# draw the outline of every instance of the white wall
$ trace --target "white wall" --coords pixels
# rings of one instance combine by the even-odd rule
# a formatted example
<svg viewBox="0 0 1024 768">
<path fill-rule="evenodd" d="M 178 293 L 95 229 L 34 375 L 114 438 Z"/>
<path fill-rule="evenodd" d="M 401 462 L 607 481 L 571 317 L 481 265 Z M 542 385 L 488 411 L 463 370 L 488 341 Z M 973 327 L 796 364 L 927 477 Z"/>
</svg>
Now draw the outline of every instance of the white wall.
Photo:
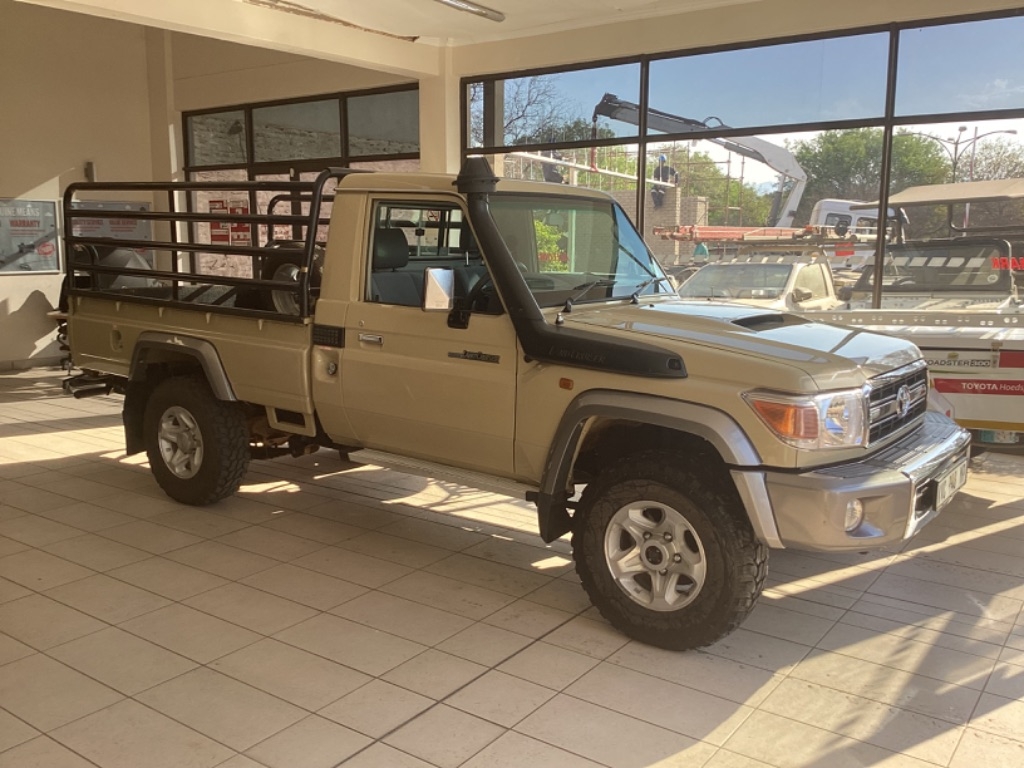
<svg viewBox="0 0 1024 768">
<path fill-rule="evenodd" d="M 173 53 L 174 103 L 179 112 L 262 101 L 268 101 L 398 84 L 409 80 L 381 72 L 264 49 L 257 48 L 190 35 L 175 33 L 172 37 Z"/>
<path fill-rule="evenodd" d="M 84 180 L 84 162 L 91 161 L 103 181 L 174 178 L 181 166 L 181 111 L 395 84 L 399 77 L 350 66 L 97 18 L 0 0 L 0 111 L 0 197 L 59 201 L 68 184 Z M 0 370 L 58 363 L 61 356 L 54 337 L 55 323 L 45 314 L 57 306 L 61 274 L 0 274 Z"/>
<path fill-rule="evenodd" d="M 0 198 L 59 200 L 67 184 L 83 179 L 84 162 L 93 161 L 101 178 L 148 178 L 151 166 L 144 28 L 0 0 L 0 110 Z M 0 274 L 0 370 L 56 362 L 60 355 L 53 340 L 55 325 L 44 313 L 57 304 L 61 275 Z"/>
</svg>

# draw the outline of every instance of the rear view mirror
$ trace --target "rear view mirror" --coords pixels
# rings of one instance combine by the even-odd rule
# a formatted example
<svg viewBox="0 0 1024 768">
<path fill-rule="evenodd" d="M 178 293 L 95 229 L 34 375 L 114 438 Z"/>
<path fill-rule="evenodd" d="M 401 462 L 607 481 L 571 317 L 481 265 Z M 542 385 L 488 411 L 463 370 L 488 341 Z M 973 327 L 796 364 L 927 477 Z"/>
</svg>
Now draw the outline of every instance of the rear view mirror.
<svg viewBox="0 0 1024 768">
<path fill-rule="evenodd" d="M 813 294 L 809 289 L 797 287 L 793 289 L 791 296 L 796 303 L 800 303 L 811 299 Z"/>
<path fill-rule="evenodd" d="M 454 303 L 454 270 L 450 268 L 438 267 L 428 267 L 424 273 L 424 298 L 422 307 L 424 311 L 449 311 L 453 309 Z"/>
</svg>

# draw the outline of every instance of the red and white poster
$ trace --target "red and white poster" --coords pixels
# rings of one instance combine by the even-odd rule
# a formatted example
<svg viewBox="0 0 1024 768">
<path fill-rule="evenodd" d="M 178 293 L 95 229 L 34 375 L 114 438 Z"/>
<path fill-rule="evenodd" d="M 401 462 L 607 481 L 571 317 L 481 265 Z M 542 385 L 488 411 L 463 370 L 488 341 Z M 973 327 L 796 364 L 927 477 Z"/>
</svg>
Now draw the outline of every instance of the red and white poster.
<svg viewBox="0 0 1024 768">
<path fill-rule="evenodd" d="M 151 209 L 150 203 L 121 201 L 73 201 L 72 208 L 85 208 L 104 213 L 93 217 L 74 217 L 72 234 L 76 236 L 121 239 L 140 241 L 152 241 L 152 229 L 150 221 L 131 218 L 116 217 L 115 213 L 125 211 L 147 211 Z M 144 248 L 132 249 L 153 267 L 153 258 L 151 250 Z"/>
<path fill-rule="evenodd" d="M 52 201 L 35 201 L 15 199 L 1 199 L 0 204 L 0 273 L 40 272 L 55 272 L 60 271 L 56 203 Z"/>
<path fill-rule="evenodd" d="M 210 244 L 216 244 L 247 247 L 252 244 L 251 229 L 250 223 L 238 222 L 229 219 L 221 222 L 212 222 L 210 226 Z M 229 216 L 242 215 L 247 215 L 249 211 L 248 201 L 244 199 L 211 199 L 208 204 L 210 214 L 224 213 Z"/>
</svg>

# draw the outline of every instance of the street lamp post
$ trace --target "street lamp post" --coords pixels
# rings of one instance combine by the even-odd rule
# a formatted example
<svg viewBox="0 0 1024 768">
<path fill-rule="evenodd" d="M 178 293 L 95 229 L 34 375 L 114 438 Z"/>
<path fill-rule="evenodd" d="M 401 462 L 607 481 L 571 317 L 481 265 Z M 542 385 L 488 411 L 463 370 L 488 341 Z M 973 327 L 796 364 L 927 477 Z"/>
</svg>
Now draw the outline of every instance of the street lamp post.
<svg viewBox="0 0 1024 768">
<path fill-rule="evenodd" d="M 958 166 L 964 152 L 970 149 L 970 159 L 968 181 L 974 181 L 976 149 L 979 140 L 997 134 L 1017 135 L 1017 129 L 1009 129 L 993 130 L 979 135 L 977 126 L 974 127 L 973 136 L 965 140 L 964 135 L 967 130 L 967 126 L 958 126 L 956 137 L 948 138 L 943 138 L 930 134 L 918 132 L 908 132 L 900 135 L 915 135 L 930 139 L 938 143 L 949 156 L 951 164 L 951 181 L 956 183 Z M 970 205 L 968 201 L 965 205 L 963 227 L 967 228 L 969 221 Z"/>
<path fill-rule="evenodd" d="M 980 134 L 976 125 L 972 137 L 965 139 L 964 135 L 969 128 L 963 125 L 958 127 L 956 136 L 949 138 L 944 138 L 926 133 L 909 131 L 897 135 L 915 135 L 935 141 L 945 151 L 951 162 L 951 176 L 950 181 L 957 182 L 957 170 L 964 153 L 970 148 L 971 153 L 969 169 L 969 180 L 974 180 L 974 164 L 978 140 L 997 134 L 1017 135 L 1017 129 L 1007 129 L 995 130 Z"/>
<path fill-rule="evenodd" d="M 971 153 L 970 160 L 968 181 L 974 181 L 976 149 L 977 143 L 980 139 L 990 135 L 1002 133 L 1016 135 L 1017 131 L 1013 129 L 994 131 L 979 135 L 977 126 L 974 127 L 974 135 L 970 143 Z M 963 224 L 964 228 L 968 228 L 970 211 L 970 203 L 968 202 L 965 206 L 964 222 Z"/>
</svg>

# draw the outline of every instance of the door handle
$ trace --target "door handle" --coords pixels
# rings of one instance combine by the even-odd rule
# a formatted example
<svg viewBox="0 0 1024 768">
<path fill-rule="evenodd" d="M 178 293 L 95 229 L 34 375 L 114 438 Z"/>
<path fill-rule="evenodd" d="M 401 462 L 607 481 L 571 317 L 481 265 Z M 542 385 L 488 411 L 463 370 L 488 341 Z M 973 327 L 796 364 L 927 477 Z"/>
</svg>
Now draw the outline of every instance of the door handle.
<svg viewBox="0 0 1024 768">
<path fill-rule="evenodd" d="M 358 341 L 361 343 L 371 344 L 379 346 L 383 346 L 383 337 L 377 334 L 359 333 L 358 336 Z"/>
</svg>

